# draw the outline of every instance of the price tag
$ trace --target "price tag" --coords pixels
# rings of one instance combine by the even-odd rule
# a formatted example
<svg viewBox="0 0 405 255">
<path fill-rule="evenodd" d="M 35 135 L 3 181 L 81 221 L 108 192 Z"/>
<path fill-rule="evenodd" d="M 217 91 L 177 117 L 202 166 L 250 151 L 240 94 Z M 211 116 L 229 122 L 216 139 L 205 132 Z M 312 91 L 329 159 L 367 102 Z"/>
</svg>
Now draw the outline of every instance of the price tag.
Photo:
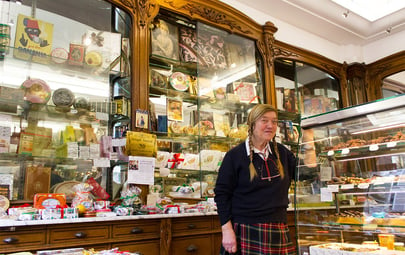
<svg viewBox="0 0 405 255">
<path fill-rule="evenodd" d="M 379 148 L 380 147 L 376 144 L 373 144 L 369 146 L 369 151 L 377 151 Z"/>
<path fill-rule="evenodd" d="M 330 192 L 338 192 L 339 190 L 339 185 L 337 185 L 331 184 L 333 185 L 328 185 L 327 187 Z"/>
<path fill-rule="evenodd" d="M 115 147 L 122 147 L 126 145 L 126 138 L 121 138 L 123 139 L 112 139 L 112 146 Z"/>
<path fill-rule="evenodd" d="M 331 180 L 332 176 L 332 168 L 330 167 L 322 167 L 321 165 L 320 170 L 320 180 L 322 181 L 326 181 Z"/>
<path fill-rule="evenodd" d="M 396 147 L 397 143 L 396 141 L 391 141 L 393 142 L 388 142 L 387 145 L 388 148 Z"/>
<path fill-rule="evenodd" d="M 360 189 L 368 189 L 369 187 L 369 183 L 360 183 L 356 186 Z"/>
<path fill-rule="evenodd" d="M 349 148 L 346 148 L 342 149 L 341 153 L 342 155 L 346 155 L 350 153 L 350 149 Z"/>
<path fill-rule="evenodd" d="M 93 159 L 93 166 L 98 167 L 108 167 L 112 166 L 110 164 L 110 160 L 107 158 L 96 158 L 98 159 Z"/>
<path fill-rule="evenodd" d="M 343 184 L 343 186 L 342 184 L 340 188 L 343 190 L 352 189 L 354 188 L 354 184 Z"/>
<path fill-rule="evenodd" d="M 329 156 L 333 156 L 334 155 L 334 151 L 332 150 L 331 150 L 327 152 L 328 157 Z"/>
<path fill-rule="evenodd" d="M 323 202 L 329 202 L 333 201 L 333 199 L 332 192 L 327 188 L 321 188 L 320 191 L 320 200 Z"/>
<path fill-rule="evenodd" d="M 72 109 L 71 108 L 70 113 L 75 114 L 79 113 L 78 112 L 78 110 L 76 109 Z"/>
<path fill-rule="evenodd" d="M 109 114 L 107 113 L 100 112 L 96 112 L 96 118 L 100 120 L 104 120 L 108 121 L 109 119 Z"/>
</svg>

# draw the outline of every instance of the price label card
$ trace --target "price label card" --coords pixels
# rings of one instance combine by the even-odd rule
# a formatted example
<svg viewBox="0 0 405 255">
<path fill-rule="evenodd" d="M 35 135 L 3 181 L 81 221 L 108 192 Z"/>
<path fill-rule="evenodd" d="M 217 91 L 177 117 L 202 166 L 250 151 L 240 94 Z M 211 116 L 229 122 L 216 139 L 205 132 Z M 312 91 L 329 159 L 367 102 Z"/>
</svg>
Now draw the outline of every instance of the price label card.
<svg viewBox="0 0 405 255">
<path fill-rule="evenodd" d="M 350 149 L 349 148 L 346 148 L 342 149 L 341 153 L 342 155 L 346 155 L 350 153 Z"/>
<path fill-rule="evenodd" d="M 100 120 L 104 120 L 108 121 L 109 119 L 109 114 L 107 113 L 100 112 L 96 112 L 96 118 Z"/>
<path fill-rule="evenodd" d="M 320 177 L 321 181 L 328 181 L 332 179 L 332 168 L 330 167 L 322 167 L 321 165 L 320 170 Z"/>
<path fill-rule="evenodd" d="M 112 139 L 112 146 L 115 147 L 124 147 L 126 144 L 126 138 L 122 138 L 124 139 Z"/>
<path fill-rule="evenodd" d="M 107 158 L 96 158 L 98 159 L 93 159 L 93 166 L 98 167 L 111 167 L 110 160 Z"/>
<path fill-rule="evenodd" d="M 343 186 L 342 184 L 340 188 L 344 190 L 351 189 L 355 188 L 354 187 L 354 184 L 343 184 Z"/>
<path fill-rule="evenodd" d="M 387 145 L 388 148 L 396 147 L 397 143 L 396 141 L 391 141 L 393 142 L 388 142 Z"/>
<path fill-rule="evenodd" d="M 328 185 L 327 188 L 330 192 L 338 192 L 339 190 L 339 185 L 331 184 L 333 185 Z"/>
<path fill-rule="evenodd" d="M 332 150 L 331 150 L 327 152 L 328 157 L 329 156 L 333 156 L 334 155 L 334 151 Z"/>
<path fill-rule="evenodd" d="M 320 191 L 320 200 L 323 202 L 329 202 L 333 201 L 333 199 L 332 192 L 327 188 L 321 188 Z"/>
<path fill-rule="evenodd" d="M 369 146 L 369 150 L 372 151 L 376 151 L 380 148 L 379 147 L 377 144 L 373 144 Z"/>
<path fill-rule="evenodd" d="M 360 189 L 368 189 L 369 185 L 369 183 L 360 183 L 356 186 Z"/>
</svg>

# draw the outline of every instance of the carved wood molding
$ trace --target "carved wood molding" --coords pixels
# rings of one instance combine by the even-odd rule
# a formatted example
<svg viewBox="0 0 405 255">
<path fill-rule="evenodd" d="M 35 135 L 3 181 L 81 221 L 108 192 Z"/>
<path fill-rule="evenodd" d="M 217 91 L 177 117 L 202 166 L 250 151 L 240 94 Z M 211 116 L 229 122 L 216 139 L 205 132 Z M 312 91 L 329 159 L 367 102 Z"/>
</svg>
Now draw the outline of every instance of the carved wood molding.
<svg viewBox="0 0 405 255">
<path fill-rule="evenodd" d="M 143 28 L 150 22 L 157 13 L 159 9 L 159 8 L 155 0 L 119 0 L 122 4 L 130 10 L 134 14 L 138 12 L 138 25 Z"/>
<path fill-rule="evenodd" d="M 273 52 L 274 58 L 295 58 L 299 59 L 300 57 L 301 56 L 295 53 L 284 49 L 279 47 L 273 47 Z"/>
<path fill-rule="evenodd" d="M 239 25 L 237 21 L 232 19 L 228 17 L 228 15 L 223 12 L 219 11 L 208 6 L 205 6 L 201 3 L 191 3 L 187 0 L 185 4 L 181 1 L 168 0 L 163 1 L 173 8 L 177 10 L 185 10 L 191 16 L 197 15 L 214 23 L 224 25 L 228 27 L 232 31 L 236 30 L 243 34 L 247 35 L 251 35 L 254 33 L 248 29 L 244 29 L 241 25 Z"/>
<path fill-rule="evenodd" d="M 273 52 L 274 40 L 274 36 L 265 34 L 264 37 L 264 42 L 262 41 L 256 41 L 256 44 L 258 49 L 260 53 L 264 58 L 266 63 L 269 68 L 273 65 L 274 56 Z"/>
<path fill-rule="evenodd" d="M 393 63 L 383 63 L 383 64 L 376 66 L 373 67 L 369 69 L 369 72 L 374 74 L 373 75 L 381 79 L 382 77 L 380 76 L 384 76 L 385 73 L 393 68 Z"/>
<path fill-rule="evenodd" d="M 313 65 L 329 73 L 334 75 L 339 78 L 341 77 L 341 68 L 342 68 L 341 64 L 336 63 L 336 64 L 329 60 L 325 58 L 320 56 L 319 58 L 314 54 L 301 49 L 297 50 L 291 49 L 293 50 L 286 49 L 285 47 L 281 47 L 277 45 L 275 45 L 273 50 L 274 58 L 280 58 L 293 59 L 305 63 Z"/>
</svg>

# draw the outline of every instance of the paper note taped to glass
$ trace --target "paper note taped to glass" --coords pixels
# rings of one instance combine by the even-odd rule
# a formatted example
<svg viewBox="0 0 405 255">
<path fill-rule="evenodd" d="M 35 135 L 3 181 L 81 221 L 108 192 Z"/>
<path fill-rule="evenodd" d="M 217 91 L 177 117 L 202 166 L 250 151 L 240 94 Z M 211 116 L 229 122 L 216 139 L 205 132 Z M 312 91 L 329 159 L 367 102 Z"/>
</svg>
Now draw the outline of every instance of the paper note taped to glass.
<svg viewBox="0 0 405 255">
<path fill-rule="evenodd" d="M 129 156 L 137 156 L 156 157 L 157 153 L 157 147 L 156 136 L 157 135 L 140 132 L 129 131 L 127 132 L 126 147 L 126 154 Z"/>
</svg>

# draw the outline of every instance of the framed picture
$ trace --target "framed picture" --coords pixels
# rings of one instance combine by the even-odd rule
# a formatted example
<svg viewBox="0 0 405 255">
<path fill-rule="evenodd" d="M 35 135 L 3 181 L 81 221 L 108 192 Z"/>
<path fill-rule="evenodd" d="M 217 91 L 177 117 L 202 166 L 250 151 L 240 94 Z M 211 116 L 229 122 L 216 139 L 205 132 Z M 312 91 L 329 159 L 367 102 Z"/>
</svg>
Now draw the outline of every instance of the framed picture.
<svg viewBox="0 0 405 255">
<path fill-rule="evenodd" d="M 181 100 L 169 99 L 168 97 L 167 102 L 167 110 L 168 120 L 177 121 L 183 121 L 183 103 Z"/>
<path fill-rule="evenodd" d="M 233 85 L 234 94 L 238 95 L 240 99 L 240 102 L 245 103 L 258 103 L 258 97 L 256 91 L 256 83 L 243 82 L 241 81 L 239 82 L 234 82 Z"/>
<path fill-rule="evenodd" d="M 147 129 L 148 127 L 148 111 L 144 110 L 137 109 L 136 112 L 136 127 L 139 128 L 143 128 Z"/>
<path fill-rule="evenodd" d="M 152 51 L 152 55 L 154 55 L 175 60 L 179 60 L 178 34 L 178 28 L 174 25 L 167 22 L 163 20 L 159 20 L 159 21 L 152 30 L 151 33 L 152 42 L 151 45 Z"/>
</svg>

